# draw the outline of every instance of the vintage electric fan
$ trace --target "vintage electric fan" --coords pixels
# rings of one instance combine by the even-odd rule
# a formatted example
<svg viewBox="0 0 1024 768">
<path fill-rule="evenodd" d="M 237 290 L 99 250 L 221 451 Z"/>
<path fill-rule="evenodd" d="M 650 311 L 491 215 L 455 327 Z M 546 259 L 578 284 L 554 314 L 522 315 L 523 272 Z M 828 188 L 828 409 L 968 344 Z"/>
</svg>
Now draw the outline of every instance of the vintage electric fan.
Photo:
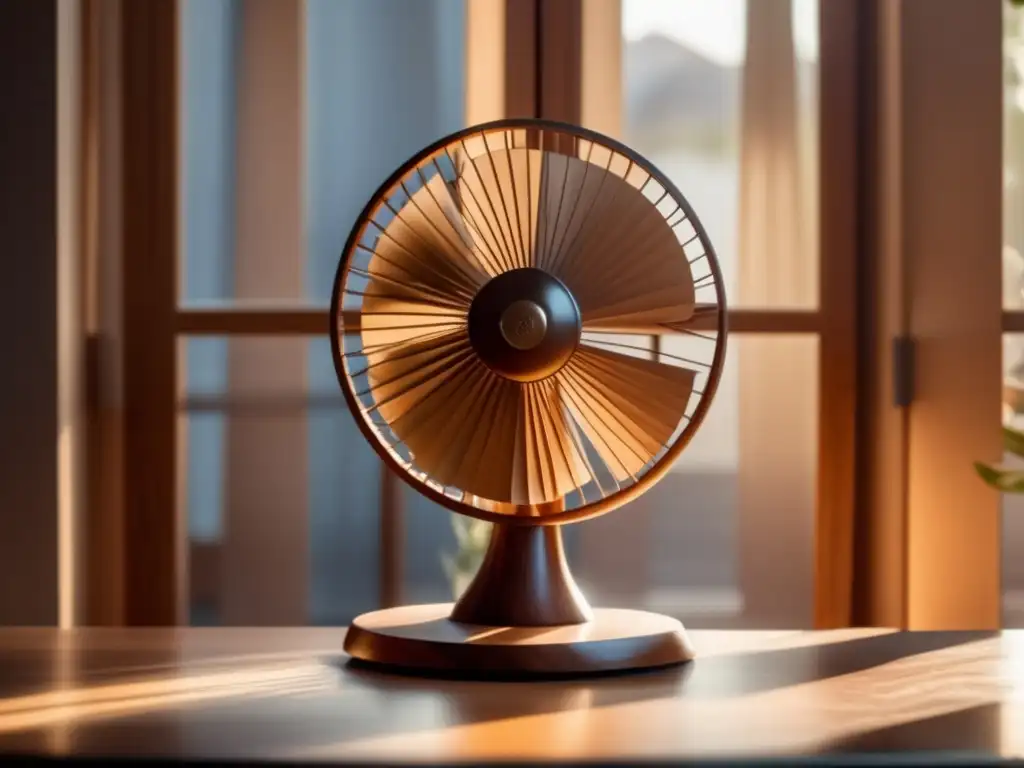
<svg viewBox="0 0 1024 768">
<path fill-rule="evenodd" d="M 637 610 L 590 609 L 567 568 L 559 527 L 608 512 L 639 496 L 665 473 L 695 433 L 713 397 L 724 359 L 726 319 L 722 278 L 711 244 L 689 204 L 665 176 L 621 143 L 575 126 L 534 119 L 510 119 L 464 129 L 422 150 L 383 184 L 363 211 L 344 248 L 333 291 L 330 332 L 337 374 L 359 428 L 387 465 L 416 490 L 454 512 L 495 523 L 482 567 L 458 603 L 381 609 L 355 619 L 344 647 L 356 659 L 404 668 L 494 673 L 580 673 L 666 665 L 693 657 L 683 627 L 677 620 Z"/>
</svg>

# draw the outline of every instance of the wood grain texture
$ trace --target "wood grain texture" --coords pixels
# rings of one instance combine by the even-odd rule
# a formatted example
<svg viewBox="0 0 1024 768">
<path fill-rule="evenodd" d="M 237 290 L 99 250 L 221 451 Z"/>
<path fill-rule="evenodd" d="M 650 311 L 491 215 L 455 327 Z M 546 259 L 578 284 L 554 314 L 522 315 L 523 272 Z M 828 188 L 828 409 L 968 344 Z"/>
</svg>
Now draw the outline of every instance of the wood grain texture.
<svg viewBox="0 0 1024 768">
<path fill-rule="evenodd" d="M 724 285 L 709 238 L 686 200 L 665 177 L 625 146 L 581 128 L 545 121 L 518 119 L 469 127 L 425 148 L 388 179 L 371 198 L 346 242 L 331 297 L 332 355 L 344 394 L 364 435 L 388 466 L 431 500 L 454 511 L 497 522 L 503 517 L 542 518 L 547 525 L 600 514 L 639 494 L 663 473 L 696 431 L 713 396 L 724 359 Z M 650 361 L 648 346 L 593 337 L 603 327 L 635 333 L 651 328 L 692 334 L 709 340 L 689 358 L 663 354 Z M 521 346 L 523 331 L 532 333 L 529 346 Z"/>
<path fill-rule="evenodd" d="M 587 622 L 547 626 L 496 626 L 449 621 L 452 604 L 431 604 L 377 611 L 357 617 L 346 638 L 345 650 L 359 660 L 401 669 L 418 670 L 428 674 L 449 673 L 485 681 L 498 675 L 513 680 L 542 677 L 591 674 L 664 667 L 688 661 L 694 656 L 692 646 L 679 620 L 649 612 L 614 609 L 595 609 Z"/>
<path fill-rule="evenodd" d="M 0 624 L 56 625 L 58 618 L 58 511 L 57 436 L 61 434 L 58 410 L 58 238 L 59 234 L 58 181 L 61 176 L 56 149 L 59 129 L 56 92 L 58 80 L 57 1 L 10 2 L 0 5 L 0 84 L 4 97 L 4 139 L 0 152 L 0 205 L 7 279 L 0 290 L 0 317 L 5 328 L 18 330 L 4 334 L 0 346 L 6 364 L 0 388 L 4 404 L 4 426 L 0 449 L 5 460 L 0 467 L 0 524 L 7 533 L 0 538 L 0 576 L 4 583 L 24 586 L 0 592 Z"/>
<path fill-rule="evenodd" d="M 934 765 L 937 757 L 928 750 L 956 750 L 959 758 L 1024 755 L 1024 634 L 969 632 L 896 633 L 884 630 L 690 632 L 698 656 L 692 664 L 650 674 L 543 683 L 486 683 L 402 678 L 349 667 L 341 651 L 344 629 L 161 629 L 52 631 L 40 628 L 0 631 L 0 754 L 158 756 L 197 759 L 455 762 L 493 759 L 614 760 L 790 757 L 843 754 L 878 761 L 867 752 L 921 750 L 917 762 Z"/>
<path fill-rule="evenodd" d="M 122 269 L 119 302 L 122 320 L 123 463 L 120 477 L 124 506 L 124 621 L 131 625 L 172 625 L 184 615 L 183 531 L 176 506 L 177 475 L 176 414 L 177 379 L 174 328 L 177 302 L 178 200 L 178 2 L 172 1 L 125 0 L 121 5 L 121 188 L 124 201 L 131 201 L 131 213 L 121 218 Z"/>
<path fill-rule="evenodd" d="M 953 0 L 901 2 L 903 233 L 909 306 L 909 332 L 915 340 L 916 389 L 907 427 L 907 627 L 918 629 L 954 629 L 964 627 L 997 627 L 1000 623 L 1000 498 L 977 480 L 971 462 L 998 460 L 1002 455 L 1000 429 L 1002 362 L 1001 329 L 1002 95 L 1001 64 L 1002 2 L 983 0 L 965 6 Z M 947 51 L 955 44 L 972 55 L 951 61 Z M 939 109 L 949 117 L 937 122 L 932 117 Z"/>
<path fill-rule="evenodd" d="M 821 37 L 820 88 L 818 250 L 820 277 L 820 332 L 818 370 L 818 448 L 815 562 L 815 627 L 824 628 L 850 626 L 852 616 L 855 488 L 854 482 L 857 418 L 857 291 L 850 288 L 857 283 L 859 233 L 857 178 L 860 146 L 858 133 L 860 77 L 858 39 L 865 14 L 864 5 L 855 0 L 821 3 L 819 28 Z"/>
<path fill-rule="evenodd" d="M 193 336 L 249 335 L 268 336 L 303 336 L 321 334 L 330 323 L 328 308 L 297 305 L 251 307 L 214 303 L 210 304 L 191 304 L 178 310 L 176 317 L 176 329 L 179 334 Z M 755 334 L 802 333 L 817 333 L 820 329 L 820 313 L 812 310 L 732 310 L 727 312 L 730 333 Z M 586 330 L 603 333 L 648 334 L 677 332 L 653 325 L 622 326 L 609 327 L 600 323 L 594 323 Z M 717 326 L 717 315 L 706 314 L 692 319 L 685 327 L 690 330 L 714 330 Z M 353 310 L 345 310 L 343 320 L 345 327 L 358 327 L 358 314 Z"/>
<path fill-rule="evenodd" d="M 451 611 L 443 614 L 463 623 L 504 627 L 549 627 L 570 624 L 581 624 L 592 618 L 592 612 L 570 571 L 559 526 L 512 526 L 492 525 L 487 551 L 474 577 Z M 362 624 L 363 617 L 358 617 L 353 624 Z M 401 615 L 392 618 L 402 622 Z"/>
</svg>

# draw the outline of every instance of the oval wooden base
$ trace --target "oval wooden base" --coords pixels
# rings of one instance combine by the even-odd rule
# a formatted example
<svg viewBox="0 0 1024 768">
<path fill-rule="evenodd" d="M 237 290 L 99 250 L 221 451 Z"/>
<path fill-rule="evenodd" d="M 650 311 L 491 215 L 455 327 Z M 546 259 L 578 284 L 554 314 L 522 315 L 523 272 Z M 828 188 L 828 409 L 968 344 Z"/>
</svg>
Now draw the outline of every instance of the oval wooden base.
<svg viewBox="0 0 1024 768">
<path fill-rule="evenodd" d="M 435 604 L 400 607 L 358 615 L 347 632 L 344 648 L 353 658 L 410 672 L 452 673 L 469 676 L 494 674 L 505 676 L 573 675 L 644 669 L 681 663 L 692 659 L 695 653 L 679 620 L 653 613 L 618 609 L 594 609 L 594 620 L 581 624 L 539 627 L 497 627 L 459 623 L 449 620 L 452 604 Z"/>
</svg>

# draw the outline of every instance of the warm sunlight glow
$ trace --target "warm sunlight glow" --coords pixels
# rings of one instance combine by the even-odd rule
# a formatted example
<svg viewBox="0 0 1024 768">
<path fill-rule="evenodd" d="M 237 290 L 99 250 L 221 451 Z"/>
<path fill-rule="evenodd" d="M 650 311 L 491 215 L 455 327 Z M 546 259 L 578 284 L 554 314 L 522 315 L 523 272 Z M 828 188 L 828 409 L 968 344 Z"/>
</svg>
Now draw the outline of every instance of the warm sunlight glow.
<svg viewBox="0 0 1024 768">
<path fill-rule="evenodd" d="M 0 700 L 0 734 L 106 715 L 122 715 L 207 700 L 244 697 L 253 695 L 274 696 L 326 689 L 334 685 L 335 677 L 322 665 L 306 663 L 191 676 L 181 676 L 101 686 L 64 689 Z"/>
<path fill-rule="evenodd" d="M 684 44 L 717 63 L 736 65 L 744 59 L 746 0 L 623 0 L 622 26 L 624 38 L 634 40 L 653 33 L 663 34 Z M 792 0 L 794 37 L 798 58 L 815 60 L 818 51 L 817 0 Z"/>
</svg>

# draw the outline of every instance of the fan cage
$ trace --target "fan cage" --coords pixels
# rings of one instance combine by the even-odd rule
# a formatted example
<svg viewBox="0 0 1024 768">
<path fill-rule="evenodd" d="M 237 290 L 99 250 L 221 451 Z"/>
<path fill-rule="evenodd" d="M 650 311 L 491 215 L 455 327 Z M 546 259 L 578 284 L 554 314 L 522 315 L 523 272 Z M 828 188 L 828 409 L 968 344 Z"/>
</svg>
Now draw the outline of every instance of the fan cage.
<svg viewBox="0 0 1024 768">
<path fill-rule="evenodd" d="M 724 283 L 712 244 L 691 206 L 671 181 L 637 153 L 614 139 L 569 124 L 537 119 L 507 119 L 467 128 L 445 137 L 417 153 L 381 185 L 360 214 L 342 253 L 332 294 L 330 339 L 339 382 L 358 426 L 383 461 L 411 487 L 449 510 L 492 522 L 531 525 L 565 524 L 600 515 L 637 497 L 663 477 L 699 429 L 718 386 L 725 355 L 727 324 Z M 372 269 L 381 241 L 388 238 L 388 227 L 417 211 L 417 194 L 434 180 L 448 189 L 479 169 L 481 163 L 493 163 L 495 153 L 524 149 L 541 151 L 544 158 L 562 156 L 583 161 L 588 172 L 623 181 L 646 198 L 674 234 L 679 253 L 692 270 L 694 311 L 682 322 L 655 322 L 648 325 L 584 323 L 580 346 L 693 371 L 691 392 L 668 438 L 628 477 L 596 448 L 584 425 L 578 425 L 575 450 L 588 466 L 590 478 L 559 497 L 531 503 L 515 503 L 478 496 L 464 488 L 439 482 L 421 466 L 392 423 L 380 418 L 380 398 L 375 398 L 369 357 L 381 351 L 365 343 L 365 310 L 372 285 L 386 278 Z M 477 205 L 490 205 L 495 218 L 466 216 L 464 205 L 457 208 L 474 240 L 491 243 L 488 256 L 479 255 L 491 273 L 530 266 L 528 248 L 521 239 L 525 231 L 538 238 L 539 220 L 521 224 L 514 218 L 523 209 L 518 201 L 494 199 Z M 434 286 L 421 286 L 424 300 L 452 309 L 451 316 L 431 310 L 429 321 L 409 321 L 423 340 L 466 328 L 455 309 L 472 300 L 472 291 L 439 279 Z M 559 407 L 582 412 L 579 401 L 595 393 L 608 369 L 576 368 L 571 385 L 555 394 Z M 587 221 L 578 197 L 568 201 L 563 181 L 557 217 L 571 221 Z M 539 390 L 550 398 L 552 378 L 517 385 L 527 392 Z M 624 240 L 620 247 L 631 254 L 643 253 L 643 232 L 637 241 Z M 551 243 L 561 234 L 563 245 L 573 235 L 553 229 Z M 670 337 L 680 350 L 663 351 Z M 602 280 L 615 280 L 615 273 L 592 276 Z M 603 425 L 607 429 L 624 428 L 622 423 Z M 464 354 L 455 364 L 470 365 Z M 574 234 L 578 238 L 585 225 L 580 223 Z M 541 414 L 539 423 L 553 424 Z"/>
</svg>

